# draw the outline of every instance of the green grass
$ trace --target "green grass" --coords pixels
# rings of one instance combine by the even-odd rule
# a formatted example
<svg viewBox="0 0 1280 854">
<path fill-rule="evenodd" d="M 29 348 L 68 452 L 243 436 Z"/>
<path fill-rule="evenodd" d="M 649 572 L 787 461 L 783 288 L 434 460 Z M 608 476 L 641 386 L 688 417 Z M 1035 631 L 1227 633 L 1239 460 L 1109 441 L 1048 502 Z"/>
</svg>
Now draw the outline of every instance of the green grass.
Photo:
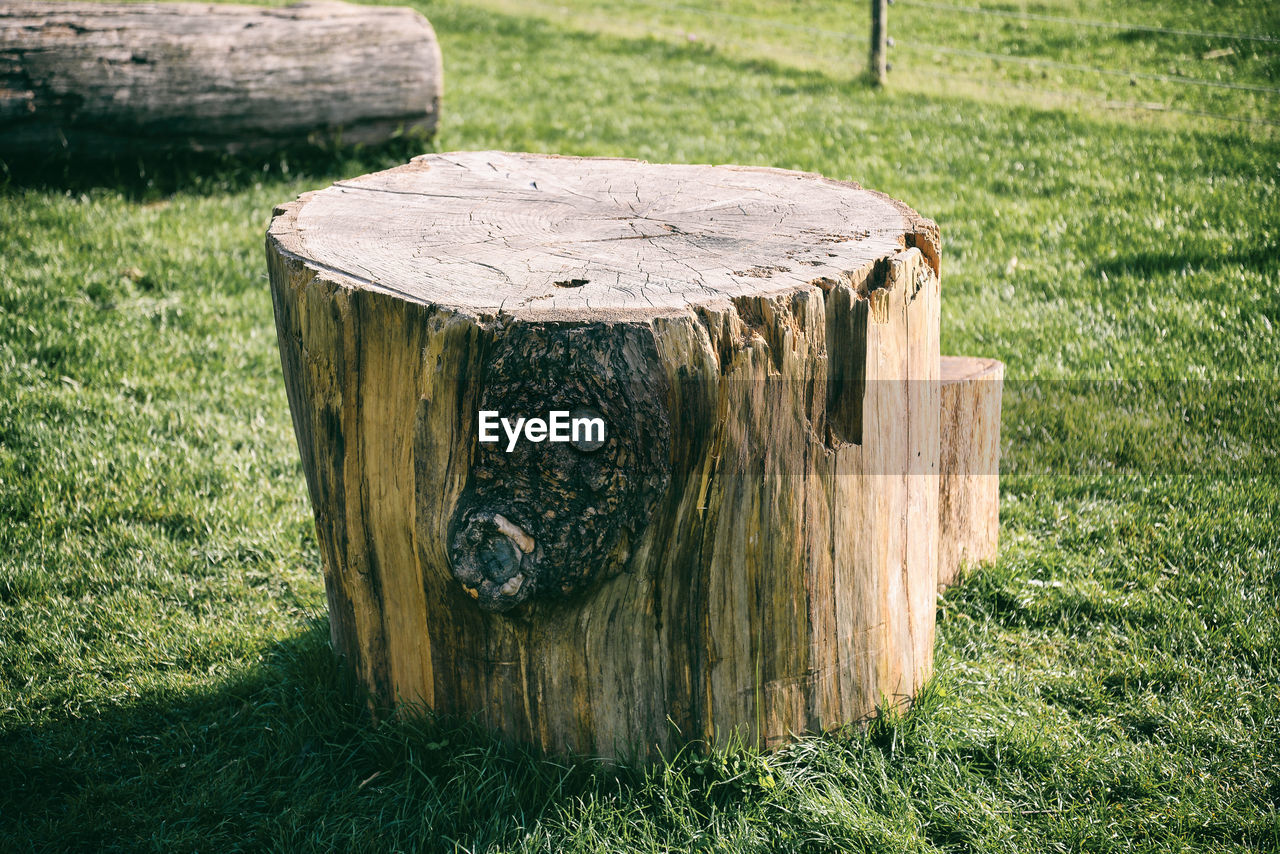
<svg viewBox="0 0 1280 854">
<path fill-rule="evenodd" d="M 891 88 L 875 93 L 858 84 L 864 45 L 731 18 L 654 9 L 642 3 L 426 3 L 444 46 L 449 89 L 437 149 L 494 148 L 812 169 L 892 193 L 939 222 L 944 235 L 943 351 L 998 357 L 1008 364 L 1001 558 L 940 598 L 935 677 L 913 710 L 764 754 L 739 748 L 687 752 L 647 771 L 540 757 L 457 721 L 371 724 L 331 662 L 319 561 L 277 359 L 261 239 L 273 205 L 336 179 L 401 162 L 415 147 L 237 162 L 133 162 L 95 169 L 8 167 L 0 203 L 0 850 L 206 850 L 1231 851 L 1280 850 L 1280 507 L 1276 405 L 1280 365 L 1280 145 L 1275 128 L 1033 93 L 1017 85 L 1277 121 L 1277 96 L 1011 68 L 956 57 L 895 53 Z M 1280 86 L 1280 44 L 1252 43 L 1224 60 L 1199 59 L 1215 42 L 958 18 L 895 5 L 891 25 L 898 38 L 1086 64 Z M 1194 28 L 1280 33 L 1280 13 L 1271 3 L 1044 3 L 1032 11 Z M 866 13 L 845 20 L 845 4 L 761 0 L 713 8 L 755 18 L 861 31 Z"/>
</svg>

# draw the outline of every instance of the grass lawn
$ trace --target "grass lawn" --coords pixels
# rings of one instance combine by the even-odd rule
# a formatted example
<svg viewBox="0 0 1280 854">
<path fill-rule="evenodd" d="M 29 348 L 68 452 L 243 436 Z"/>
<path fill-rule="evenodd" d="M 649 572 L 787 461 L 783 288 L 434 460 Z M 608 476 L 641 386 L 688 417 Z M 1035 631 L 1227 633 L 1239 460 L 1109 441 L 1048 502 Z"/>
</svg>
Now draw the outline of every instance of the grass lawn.
<svg viewBox="0 0 1280 854">
<path fill-rule="evenodd" d="M 1007 365 L 1001 557 L 939 598 L 935 676 L 912 711 L 763 754 L 744 749 L 684 753 L 648 771 L 538 757 L 459 722 L 423 720 L 372 726 L 332 663 L 318 550 L 280 373 L 262 243 L 272 205 L 329 182 L 403 161 L 422 146 L 246 162 L 131 162 L 87 169 L 5 166 L 0 180 L 0 850 L 971 851 L 1280 851 L 1280 343 L 1280 127 L 1280 48 L 1280 41 L 1237 41 L 948 12 L 904 0 L 890 8 L 894 71 L 886 92 L 863 87 L 865 8 L 818 0 L 679 3 L 471 0 L 421 3 L 443 44 L 448 92 L 436 150 L 484 148 L 769 165 L 817 171 L 891 193 L 939 222 L 944 237 L 943 352 L 1001 358 Z M 1042 2 L 998 7 L 1104 22 L 1280 36 L 1280 7 L 1265 2 Z M 976 55 L 1008 51 L 1056 64 L 1011 64 Z M 1199 86 L 1161 80 L 1182 75 L 1233 85 Z M 1100 75 L 1067 66 L 1122 68 L 1130 75 Z"/>
</svg>

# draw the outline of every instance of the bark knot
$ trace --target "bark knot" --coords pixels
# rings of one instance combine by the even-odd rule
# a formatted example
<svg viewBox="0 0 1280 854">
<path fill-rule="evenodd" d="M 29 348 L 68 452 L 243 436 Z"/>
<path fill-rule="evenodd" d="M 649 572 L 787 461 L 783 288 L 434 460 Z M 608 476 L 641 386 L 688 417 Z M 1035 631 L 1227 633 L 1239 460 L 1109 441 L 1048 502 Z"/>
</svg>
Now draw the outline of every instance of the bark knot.
<svg viewBox="0 0 1280 854">
<path fill-rule="evenodd" d="M 505 417 L 541 417 L 556 409 L 603 418 L 608 426 L 603 441 L 550 442 L 474 443 L 468 483 L 452 516 L 448 543 L 452 574 L 485 611 L 508 611 L 532 599 L 564 599 L 621 570 L 647 525 L 669 481 L 671 429 L 667 407 L 668 389 L 649 324 L 516 323 L 496 329 L 484 373 L 478 411 L 499 411 Z"/>
</svg>

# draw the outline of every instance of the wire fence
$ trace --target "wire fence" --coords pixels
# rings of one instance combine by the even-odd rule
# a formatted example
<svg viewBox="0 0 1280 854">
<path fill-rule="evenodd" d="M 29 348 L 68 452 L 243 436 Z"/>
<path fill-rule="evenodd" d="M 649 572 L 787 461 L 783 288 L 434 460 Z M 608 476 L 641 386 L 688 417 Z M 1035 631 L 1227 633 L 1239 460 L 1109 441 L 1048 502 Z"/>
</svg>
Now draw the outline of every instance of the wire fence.
<svg viewBox="0 0 1280 854">
<path fill-rule="evenodd" d="M 1008 81 L 987 79 L 981 82 L 984 86 L 1042 95 L 1049 95 L 1063 99 L 1097 104 L 1113 109 L 1140 110 L 1154 112 L 1168 112 L 1202 118 L 1209 118 L 1236 123 L 1280 127 L 1280 122 L 1258 117 L 1232 115 L 1159 103 L 1115 99 L 1107 96 L 1077 91 L 1054 90 Z M 935 69 L 936 76 L 961 82 L 974 82 L 974 78 Z"/>
<path fill-rule="evenodd" d="M 965 49 L 914 41 L 897 41 L 896 46 L 966 57 L 989 59 L 998 62 L 1014 62 L 1040 67 L 1085 72 L 1127 78 L 1132 80 L 1143 79 L 1170 83 L 1276 94 L 1280 94 L 1280 87 L 1274 87 L 1204 79 L 1185 76 L 1107 68 L 1011 54 L 1001 54 L 979 50 Z"/>
<path fill-rule="evenodd" d="M 896 5 L 949 13 L 977 15 L 1062 24 L 1079 27 L 1111 29 L 1123 31 L 1194 37 L 1207 39 L 1267 42 L 1280 43 L 1280 36 L 1260 34 L 1220 32 L 1173 28 L 1149 25 L 1105 21 L 987 8 L 936 3 L 925 0 L 892 0 Z"/>
<path fill-rule="evenodd" d="M 1000 65 L 1063 71 L 1102 78 L 1127 79 L 1131 84 L 1146 81 L 1174 86 L 1233 92 L 1270 97 L 1280 95 L 1280 86 L 1222 80 L 1178 73 L 1170 73 L 1077 62 L 907 39 L 890 39 L 889 45 L 919 57 L 929 54 L 988 61 Z M 890 0 L 895 10 L 902 8 L 944 15 L 998 18 L 1040 24 L 1214 41 L 1280 45 L 1280 34 L 1214 31 L 1072 17 L 917 0 Z M 1118 100 L 1099 92 L 1021 84 L 969 72 L 958 74 L 954 69 L 910 63 L 905 66 L 912 70 L 986 87 L 1016 90 L 1040 95 L 1107 105 L 1114 108 L 1182 114 L 1236 123 L 1280 127 L 1280 121 L 1265 115 L 1233 113 L 1191 107 L 1163 101 Z M 667 12 L 746 23 L 768 30 L 805 33 L 853 43 L 864 43 L 867 33 L 812 26 L 702 6 L 658 0 L 633 0 L 633 4 Z M 1209 53 L 1224 56 L 1234 54 L 1234 47 Z M 908 16 L 894 15 L 900 20 Z"/>
</svg>

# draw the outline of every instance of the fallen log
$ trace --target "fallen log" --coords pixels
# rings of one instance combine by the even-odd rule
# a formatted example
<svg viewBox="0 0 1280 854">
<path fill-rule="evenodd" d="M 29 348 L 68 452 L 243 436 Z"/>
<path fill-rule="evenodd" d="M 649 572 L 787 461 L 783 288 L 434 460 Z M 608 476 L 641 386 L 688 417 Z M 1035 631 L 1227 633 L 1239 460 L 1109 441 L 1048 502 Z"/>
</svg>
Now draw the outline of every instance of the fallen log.
<svg viewBox="0 0 1280 854">
<path fill-rule="evenodd" d="M 425 18 L 410 9 L 316 2 L 278 8 L 180 3 L 17 2 L 0 4 L 0 157 L 32 157 L 59 151 L 89 157 L 177 150 L 235 153 L 264 151 L 298 144 L 379 143 L 401 133 L 429 135 L 436 126 L 442 92 L 442 60 L 434 32 Z"/>
</svg>

